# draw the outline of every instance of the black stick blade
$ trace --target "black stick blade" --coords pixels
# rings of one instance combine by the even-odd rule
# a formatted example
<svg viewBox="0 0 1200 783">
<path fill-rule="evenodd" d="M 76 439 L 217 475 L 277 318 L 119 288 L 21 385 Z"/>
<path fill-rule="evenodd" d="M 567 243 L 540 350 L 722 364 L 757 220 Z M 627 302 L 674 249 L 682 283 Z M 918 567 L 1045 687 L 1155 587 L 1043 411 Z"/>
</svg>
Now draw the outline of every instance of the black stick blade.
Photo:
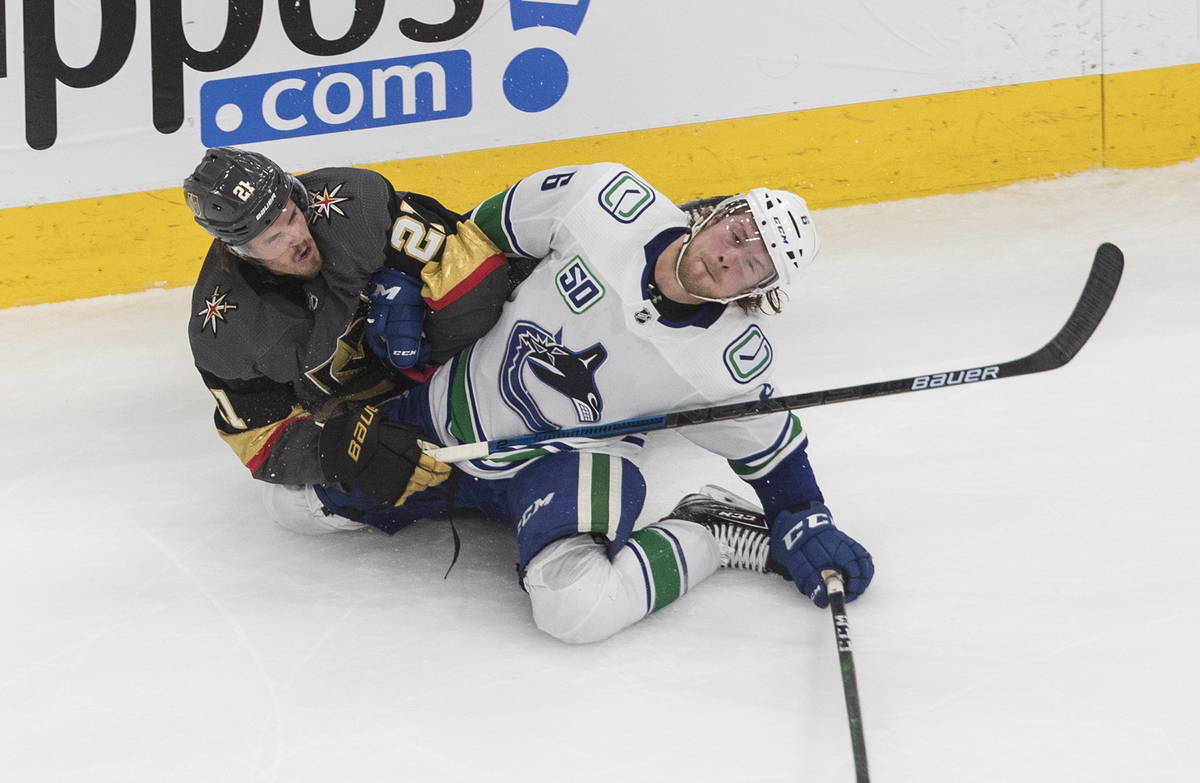
<svg viewBox="0 0 1200 783">
<path fill-rule="evenodd" d="M 1036 352 L 1013 363 L 1014 367 L 1006 375 L 1045 371 L 1063 366 L 1073 358 L 1089 339 L 1105 315 L 1114 297 L 1123 272 L 1124 258 L 1122 251 L 1112 243 L 1103 243 L 1097 249 L 1092 267 L 1078 302 L 1062 328 L 1048 343 Z"/>
</svg>

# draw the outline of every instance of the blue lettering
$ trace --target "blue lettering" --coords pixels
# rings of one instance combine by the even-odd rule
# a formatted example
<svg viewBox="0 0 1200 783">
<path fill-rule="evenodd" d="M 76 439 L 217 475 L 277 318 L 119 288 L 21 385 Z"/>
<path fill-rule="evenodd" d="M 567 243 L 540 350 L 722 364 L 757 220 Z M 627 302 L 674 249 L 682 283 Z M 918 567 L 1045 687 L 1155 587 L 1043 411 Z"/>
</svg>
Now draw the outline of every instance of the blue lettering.
<svg viewBox="0 0 1200 783">
<path fill-rule="evenodd" d="M 208 81 L 200 89 L 201 139 L 206 146 L 213 147 L 435 120 L 468 115 L 472 106 L 470 54 L 464 50 L 453 51 Z"/>
</svg>

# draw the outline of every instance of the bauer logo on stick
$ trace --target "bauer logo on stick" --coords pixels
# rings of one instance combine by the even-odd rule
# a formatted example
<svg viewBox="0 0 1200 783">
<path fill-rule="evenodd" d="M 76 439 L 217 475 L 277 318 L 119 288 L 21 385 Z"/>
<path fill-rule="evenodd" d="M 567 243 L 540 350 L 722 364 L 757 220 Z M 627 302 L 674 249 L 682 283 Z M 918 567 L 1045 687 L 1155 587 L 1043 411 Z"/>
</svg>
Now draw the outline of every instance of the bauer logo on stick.
<svg viewBox="0 0 1200 783">
<path fill-rule="evenodd" d="M 916 390 L 969 383 L 997 379 L 1000 367 L 996 365 L 981 367 L 958 371 L 937 373 L 914 377 L 911 389 Z"/>
</svg>

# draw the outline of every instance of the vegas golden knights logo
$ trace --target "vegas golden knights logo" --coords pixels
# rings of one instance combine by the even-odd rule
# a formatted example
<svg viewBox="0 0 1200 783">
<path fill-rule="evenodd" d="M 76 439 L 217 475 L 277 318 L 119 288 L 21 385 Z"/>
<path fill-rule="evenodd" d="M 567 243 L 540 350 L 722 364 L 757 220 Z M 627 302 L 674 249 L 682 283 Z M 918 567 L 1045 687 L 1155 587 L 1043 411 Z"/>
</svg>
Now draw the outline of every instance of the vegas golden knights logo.
<svg viewBox="0 0 1200 783">
<path fill-rule="evenodd" d="M 320 365 L 306 372 L 305 376 L 326 394 L 332 395 L 362 373 L 367 366 L 363 341 L 365 320 L 362 316 L 355 318 L 339 338 L 332 354 Z"/>
</svg>

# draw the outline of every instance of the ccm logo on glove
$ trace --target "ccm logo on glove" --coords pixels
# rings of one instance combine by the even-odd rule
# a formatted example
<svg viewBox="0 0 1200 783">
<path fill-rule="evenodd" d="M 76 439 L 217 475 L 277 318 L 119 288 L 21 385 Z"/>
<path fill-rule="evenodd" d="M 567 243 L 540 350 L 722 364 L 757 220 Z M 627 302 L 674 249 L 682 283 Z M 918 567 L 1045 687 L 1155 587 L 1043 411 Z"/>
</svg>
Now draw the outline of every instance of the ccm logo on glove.
<svg viewBox="0 0 1200 783">
<path fill-rule="evenodd" d="M 870 555 L 860 544 L 837 528 L 827 507 L 818 503 L 806 508 L 795 510 L 785 509 L 776 516 L 771 526 L 771 557 L 783 566 L 800 591 L 821 608 L 828 606 L 828 598 L 821 572 L 830 568 L 843 574 L 846 601 L 853 600 L 866 590 L 874 574 L 874 566 Z"/>
<path fill-rule="evenodd" d="M 376 283 L 373 297 L 382 297 L 390 302 L 395 300 L 397 295 L 401 293 L 404 289 L 400 286 L 386 286 L 380 283 Z"/>
<path fill-rule="evenodd" d="M 795 525 L 785 532 L 783 539 L 786 549 L 792 550 L 796 544 L 808 530 L 833 523 L 828 513 L 816 512 L 800 519 Z"/>
<path fill-rule="evenodd" d="M 430 349 L 427 343 L 423 343 L 423 323 L 427 308 L 421 295 L 422 281 L 396 270 L 385 267 L 372 277 L 373 286 L 364 329 L 365 342 L 373 352 L 397 369 L 408 369 L 428 359 Z"/>
</svg>

